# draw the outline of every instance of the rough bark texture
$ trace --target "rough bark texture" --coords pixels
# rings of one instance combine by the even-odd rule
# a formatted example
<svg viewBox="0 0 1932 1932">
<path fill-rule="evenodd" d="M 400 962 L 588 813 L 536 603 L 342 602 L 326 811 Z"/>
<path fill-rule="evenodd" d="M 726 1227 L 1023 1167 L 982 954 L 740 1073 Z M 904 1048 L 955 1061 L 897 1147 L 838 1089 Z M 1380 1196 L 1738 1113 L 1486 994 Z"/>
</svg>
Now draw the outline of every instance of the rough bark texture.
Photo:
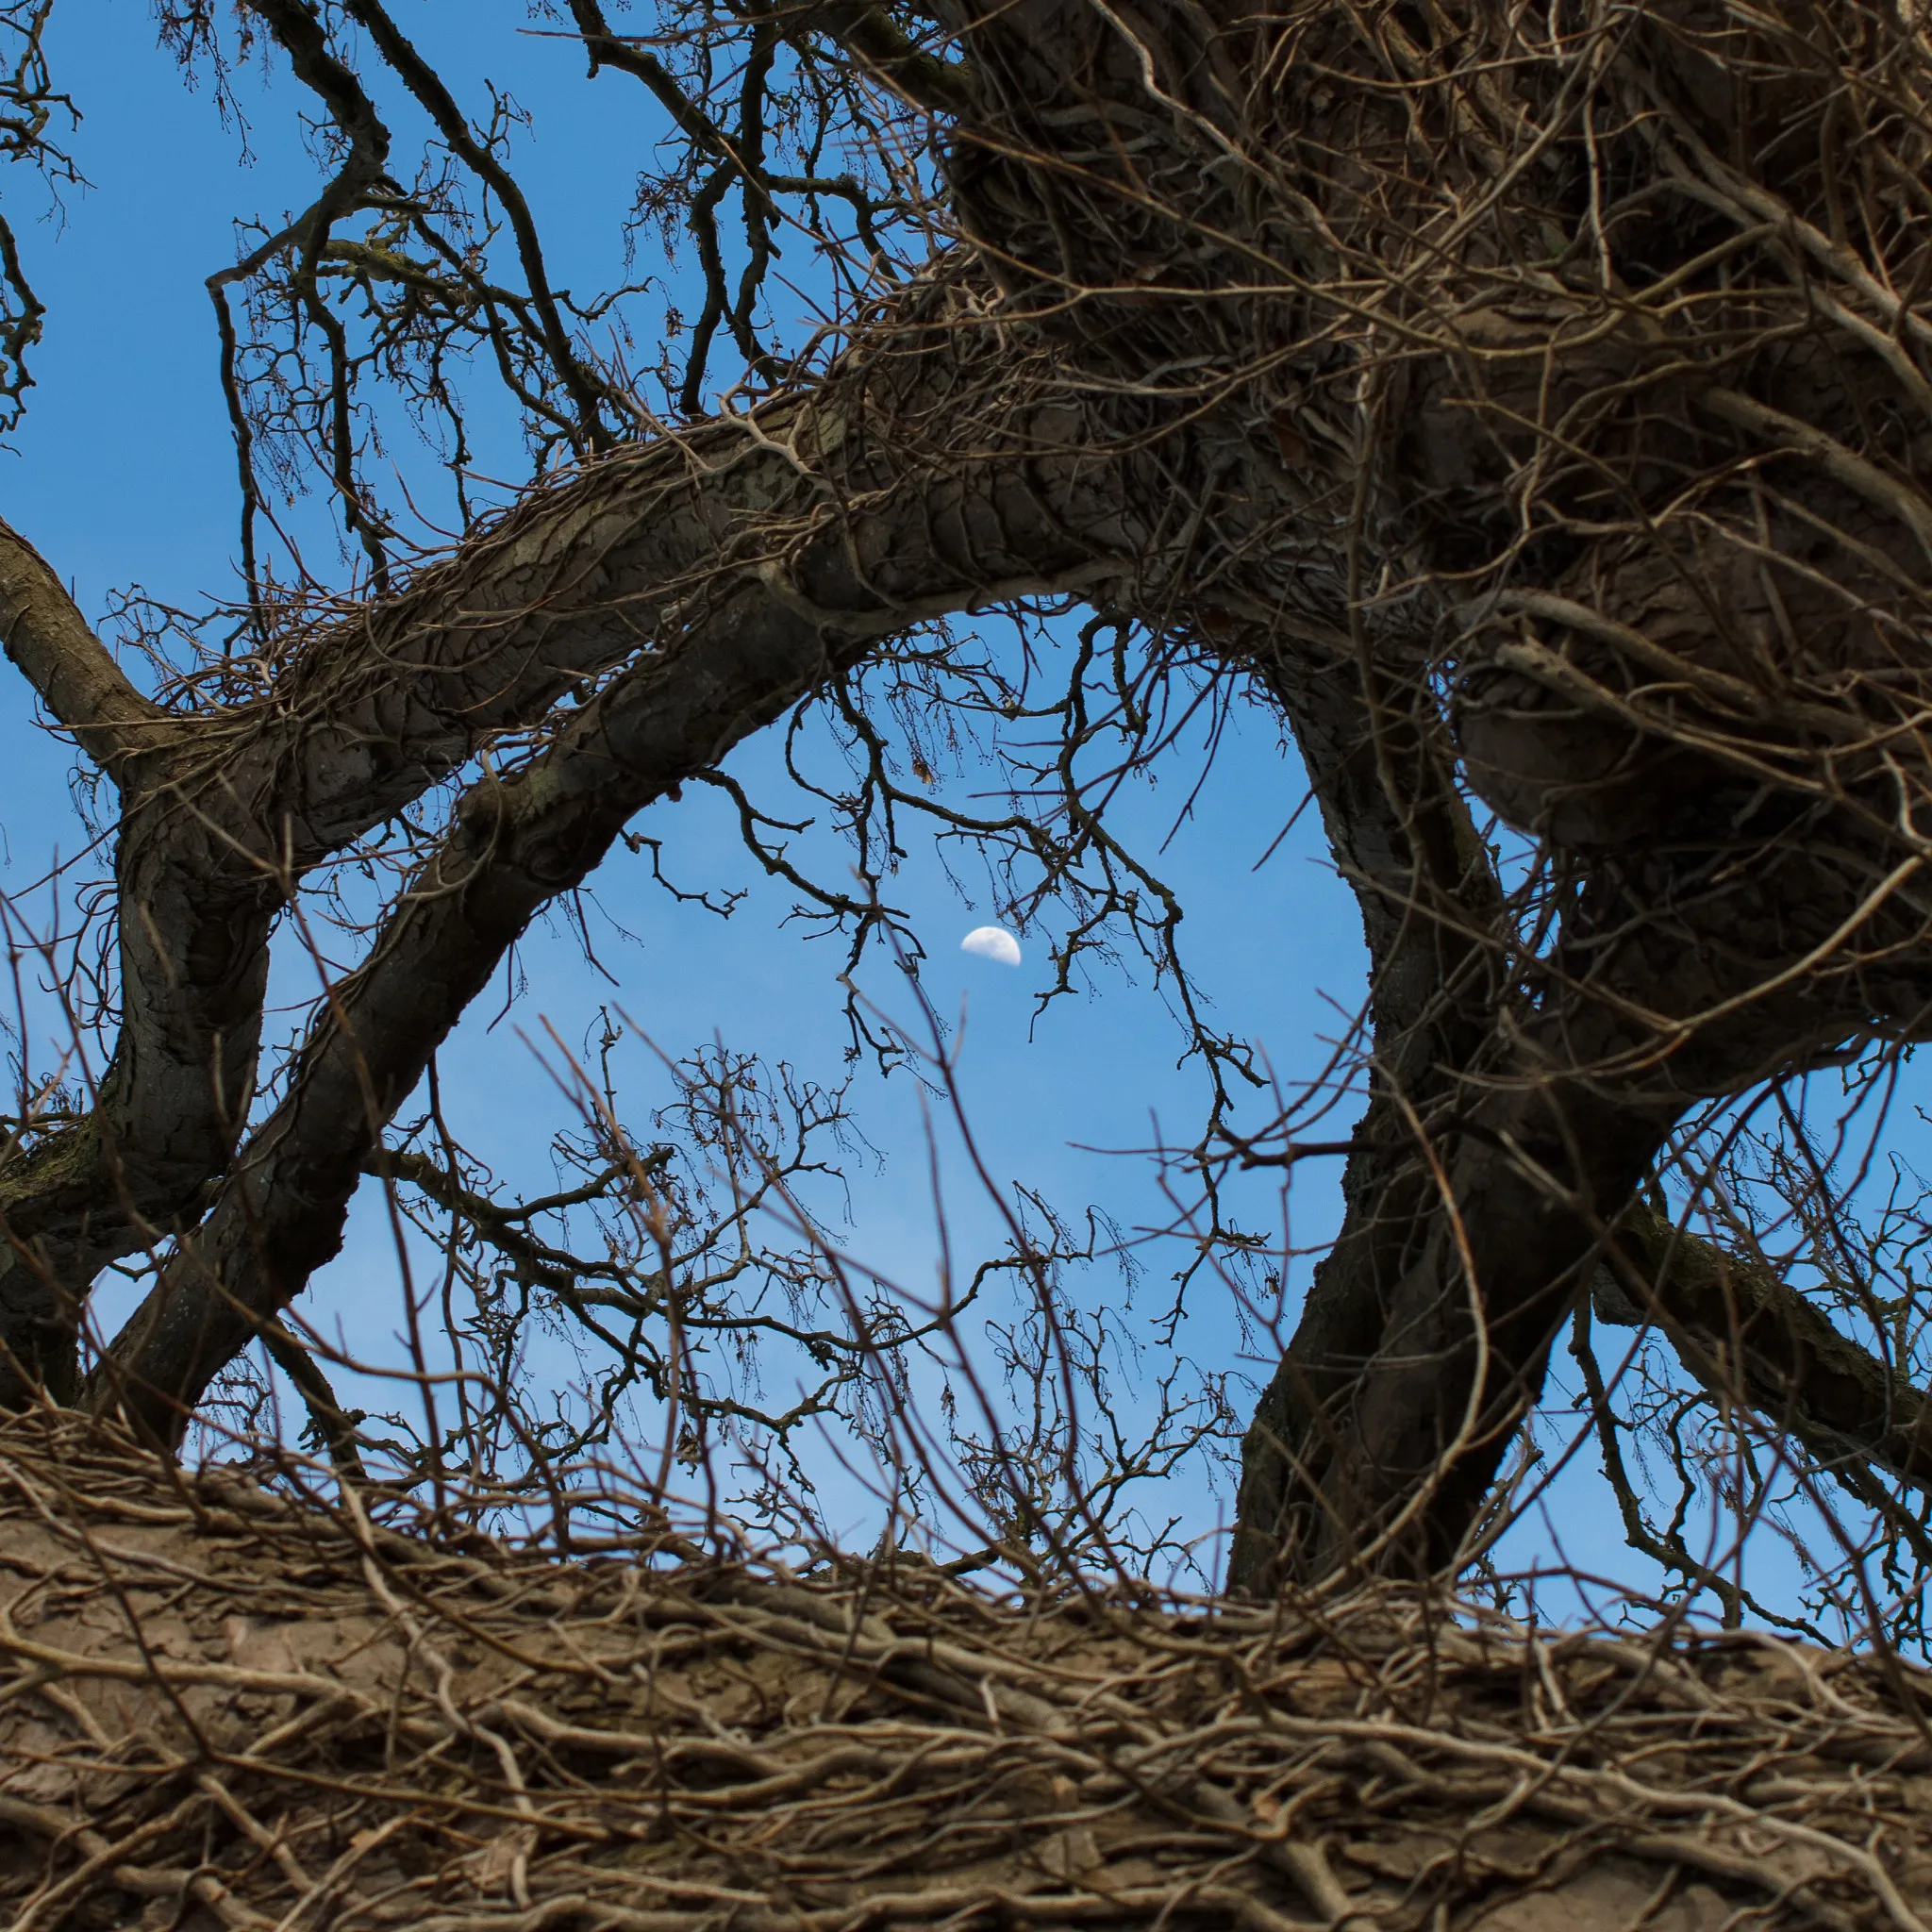
<svg viewBox="0 0 1932 1932">
<path fill-rule="evenodd" d="M 182 1479 L 68 1419 L 23 1417 L 0 1428 L 0 1898 L 17 1924 L 132 1924 L 151 1919 L 249 1932 L 307 1918 L 330 1926 L 476 1932 L 591 1924 L 629 1932 L 823 1932 L 981 1924 L 1306 1932 L 1721 1932 L 1742 1922 L 1774 1932 L 1922 1932 L 1932 1871 L 1924 1674 L 1744 1634 L 1703 1641 L 1537 1632 L 1387 1585 L 1314 1603 L 1218 1608 L 1042 1590 L 1016 1604 L 905 1560 L 803 1579 L 707 1553 L 664 1531 L 572 1562 L 469 1537 L 457 1548 L 374 1524 L 354 1490 L 334 1509 L 295 1504 L 226 1476 Z"/>
</svg>

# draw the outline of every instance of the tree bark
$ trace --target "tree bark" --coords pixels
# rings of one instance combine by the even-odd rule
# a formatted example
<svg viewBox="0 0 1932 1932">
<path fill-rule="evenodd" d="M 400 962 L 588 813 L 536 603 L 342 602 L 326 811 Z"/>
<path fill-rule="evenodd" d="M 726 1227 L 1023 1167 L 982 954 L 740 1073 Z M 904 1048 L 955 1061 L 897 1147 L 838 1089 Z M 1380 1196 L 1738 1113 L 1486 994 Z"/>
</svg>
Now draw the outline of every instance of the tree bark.
<svg viewBox="0 0 1932 1932">
<path fill-rule="evenodd" d="M 1424 1257 L 1441 1202 L 1425 1153 L 1450 1128 L 1507 989 L 1501 886 L 1455 781 L 1454 758 L 1438 721 L 1409 696 L 1398 711 L 1342 657 L 1339 646 L 1326 663 L 1298 663 L 1276 653 L 1258 658 L 1256 679 L 1281 708 L 1302 757 L 1338 869 L 1355 890 L 1370 955 L 1368 1108 L 1355 1130 L 1343 1178 L 1344 1222 L 1336 1245 L 1318 1266 L 1293 1338 L 1265 1390 L 1246 1435 L 1228 1581 L 1241 1590 L 1263 1589 L 1294 1567 L 1317 1566 L 1349 1531 L 1345 1499 L 1334 1490 L 1350 1445 L 1348 1419 L 1362 1372 L 1386 1341 L 1401 1284 Z"/>
<path fill-rule="evenodd" d="M 1654 1320 L 1691 1375 L 1720 1399 L 1749 1405 L 1777 1432 L 1793 1434 L 1831 1468 L 1867 1462 L 1922 1491 L 1932 1491 L 1932 1400 L 1892 1364 L 1847 1337 L 1811 1300 L 1763 1261 L 1677 1226 L 1641 1198 L 1620 1219 L 1608 1262 L 1591 1279 L 1595 1319 L 1624 1327 Z"/>
</svg>

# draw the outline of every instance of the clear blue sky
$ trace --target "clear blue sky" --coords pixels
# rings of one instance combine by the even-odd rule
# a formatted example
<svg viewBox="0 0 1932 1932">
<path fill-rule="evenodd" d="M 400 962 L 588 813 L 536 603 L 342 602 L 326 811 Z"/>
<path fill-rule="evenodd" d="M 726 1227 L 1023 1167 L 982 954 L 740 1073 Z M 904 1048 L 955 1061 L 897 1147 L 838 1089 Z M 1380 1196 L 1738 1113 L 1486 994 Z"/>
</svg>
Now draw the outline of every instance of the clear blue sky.
<svg viewBox="0 0 1932 1932">
<path fill-rule="evenodd" d="M 60 0 L 50 45 L 57 75 L 87 115 L 73 146 L 92 189 L 68 194 L 63 221 L 41 221 L 32 183 L 0 181 L 48 314 L 26 419 L 0 461 L 0 511 L 42 547 L 92 617 L 130 586 L 186 608 L 235 592 L 233 452 L 216 382 L 216 339 L 204 277 L 232 260 L 235 218 L 279 219 L 312 197 L 315 175 L 292 130 L 297 94 L 284 78 L 246 82 L 251 153 L 156 47 L 145 0 Z M 841 945 L 785 924 L 791 894 L 755 873 L 719 800 L 695 789 L 645 815 L 680 883 L 750 889 L 727 924 L 653 888 L 641 858 L 619 857 L 596 886 L 612 923 L 597 935 L 607 981 L 559 924 L 533 935 L 521 958 L 529 991 L 512 1017 L 491 1031 L 493 997 L 442 1057 L 445 1081 L 472 1142 L 512 1185 L 548 1186 L 547 1137 L 564 1119 L 553 1083 L 516 1031 L 581 1040 L 600 1005 L 615 1005 L 674 1056 L 716 1037 L 828 1081 L 842 1074 Z M 961 1078 L 982 1150 L 997 1179 L 1024 1181 L 1074 1212 L 1094 1201 L 1131 1227 L 1162 1212 L 1146 1160 L 1099 1152 L 1192 1137 L 1204 1100 L 1198 1074 L 1174 1065 L 1182 1036 L 1144 974 L 1101 971 L 1091 994 L 1032 1016 L 1048 968 L 1040 937 L 1018 972 L 959 954 L 958 938 L 995 913 L 989 896 L 961 900 L 923 843 L 891 886 L 928 952 L 924 989 L 942 1014 L 967 1018 Z M 1266 719 L 1251 714 L 1227 736 L 1190 817 L 1174 824 L 1195 776 L 1190 762 L 1127 801 L 1124 824 L 1185 895 L 1187 950 L 1222 1026 L 1258 1044 L 1286 1081 L 1313 1073 L 1362 994 L 1363 958 L 1352 899 L 1329 871 L 1313 811 L 1259 864 L 1302 797 L 1303 778 Z M 580 54 L 565 40 L 514 37 L 525 10 L 509 0 L 432 0 L 398 13 L 461 88 L 485 68 L 510 80 L 535 124 L 514 157 L 562 280 L 606 281 L 645 125 L 635 87 L 582 84 Z M 939 1246 L 919 1096 L 911 1081 L 859 1074 L 858 1114 L 884 1164 L 855 1174 L 846 1240 L 860 1261 L 918 1290 L 930 1286 Z M 0 788 L 7 888 L 16 892 L 85 841 L 67 796 L 68 752 L 35 724 L 25 690 L 8 671 Z M 380 1215 L 358 1214 L 345 1256 L 311 1290 L 304 1313 L 376 1355 L 396 1325 L 393 1257 Z M 1553 1494 L 1565 1551 L 1585 1566 L 1630 1572 L 1608 1497 L 1587 1450 Z M 955 1241 L 969 1255 L 996 1238 L 996 1220 L 948 1144 L 939 1165 Z M 1210 1285 L 1181 1343 L 1204 1362 L 1238 1367 L 1237 1325 Z M 1304 1168 L 1294 1194 L 1293 1241 L 1307 1244 L 1333 1227 L 1336 1176 L 1331 1165 Z M 731 763 L 769 810 L 791 816 L 770 742 L 753 743 Z M 865 986 L 889 1012 L 912 1017 L 905 987 L 876 967 Z M 277 990 L 293 1002 L 313 989 L 307 962 L 289 956 Z M 1196 1484 L 1187 1506 L 1206 1526 L 1219 1505 Z M 1548 1524 L 1529 1524 L 1515 1554 L 1547 1547 Z M 638 1104 L 657 1097 L 639 1056 Z M 1161 1300 L 1158 1257 L 1142 1303 Z"/>
</svg>

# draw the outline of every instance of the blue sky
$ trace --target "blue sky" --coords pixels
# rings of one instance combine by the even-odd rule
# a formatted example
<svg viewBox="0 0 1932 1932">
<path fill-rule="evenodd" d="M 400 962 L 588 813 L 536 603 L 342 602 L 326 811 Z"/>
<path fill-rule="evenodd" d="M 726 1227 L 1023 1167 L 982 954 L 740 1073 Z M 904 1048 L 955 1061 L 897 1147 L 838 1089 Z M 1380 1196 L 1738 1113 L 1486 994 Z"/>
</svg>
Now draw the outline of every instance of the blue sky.
<svg viewBox="0 0 1932 1932">
<path fill-rule="evenodd" d="M 153 39 L 140 0 L 66 0 L 51 50 L 86 117 L 74 147 L 92 189 L 69 193 L 59 221 L 23 223 L 26 183 L 5 183 L 48 315 L 27 416 L 0 462 L 0 510 L 42 548 L 93 618 L 131 586 L 183 608 L 235 592 L 234 458 L 216 380 L 215 336 L 204 276 L 231 258 L 236 216 L 277 218 L 310 196 L 314 172 L 288 133 L 293 90 L 275 80 L 251 107 L 248 165 L 206 91 L 191 92 Z M 443 1079 L 476 1149 L 511 1183 L 548 1186 L 547 1137 L 563 1119 L 555 1084 L 527 1042 L 547 1024 L 575 1044 L 602 1006 L 614 1006 L 674 1057 L 716 1037 L 828 1081 L 843 1072 L 842 943 L 786 923 L 793 894 L 756 872 L 723 800 L 693 788 L 641 821 L 680 885 L 749 890 L 729 922 L 675 902 L 651 883 L 642 858 L 619 855 L 600 880 L 599 974 L 559 919 L 533 933 L 520 958 L 529 991 L 512 1016 L 491 1028 L 501 1001 L 488 998 L 442 1057 Z M 959 1077 L 984 1158 L 999 1180 L 1023 1179 L 1069 1210 L 1102 1204 L 1129 1227 L 1164 1213 L 1146 1160 L 1120 1152 L 1194 1134 L 1205 1104 L 1199 1071 L 1175 1065 L 1185 1041 L 1146 970 L 1096 968 L 1091 990 L 1037 1014 L 1052 916 L 1016 971 L 958 951 L 964 932 L 996 915 L 989 891 L 962 901 L 926 841 L 916 841 L 891 890 L 925 947 L 924 992 L 947 1021 L 964 1020 Z M 1302 798 L 1301 774 L 1265 717 L 1240 718 L 1182 824 L 1199 757 L 1124 800 L 1134 843 L 1186 887 L 1185 943 L 1220 1026 L 1260 1044 L 1284 1079 L 1317 1071 L 1360 995 L 1363 963 L 1353 903 L 1326 866 L 1313 812 L 1257 868 Z M 532 39 L 516 86 L 537 125 L 517 157 L 555 258 L 609 258 L 637 146 L 637 90 L 584 87 L 574 49 Z M 921 1096 L 911 1080 L 861 1074 L 858 1118 L 884 1160 L 853 1174 L 849 1244 L 863 1264 L 916 1288 L 930 1283 L 939 1248 Z M 4 709 L 8 885 L 15 891 L 86 840 L 66 795 L 67 750 L 35 723 L 19 684 Z M 367 1341 L 392 1315 L 394 1265 L 381 1216 L 363 1213 L 343 1257 L 308 1297 L 309 1317 Z M 945 1212 L 962 1255 L 997 1238 L 997 1218 L 951 1153 L 941 1163 Z M 773 740 L 747 745 L 730 766 L 769 809 L 789 812 Z M 1296 1240 L 1314 1240 L 1333 1223 L 1335 1176 L 1309 1168 L 1296 1189 Z M 864 983 L 884 1012 L 910 1024 L 918 1008 L 883 958 Z M 1192 1345 L 1220 1355 L 1238 1345 L 1226 1309 L 1204 1307 Z M 296 1002 L 313 989 L 307 960 L 286 956 L 277 992 Z M 405 23 L 433 42 L 431 11 Z M 640 1100 L 650 1097 L 648 1060 L 640 1055 Z M 840 854 L 819 848 L 837 880 Z"/>
<path fill-rule="evenodd" d="M 215 330 L 203 278 L 232 259 L 235 218 L 278 219 L 311 197 L 315 175 L 291 130 L 294 90 L 276 79 L 254 98 L 245 165 L 239 137 L 156 47 L 145 0 L 61 0 L 50 52 L 87 118 L 73 146 L 92 189 L 69 193 L 63 220 L 37 222 L 31 183 L 0 182 L 48 315 L 27 416 L 0 460 L 0 511 L 42 549 L 92 617 L 130 586 L 184 608 L 235 593 L 233 450 L 217 386 Z M 614 1007 L 674 1057 L 717 1037 L 827 1082 L 843 1074 L 842 945 L 786 923 L 792 895 L 752 867 L 721 799 L 692 788 L 643 819 L 680 884 L 748 890 L 729 923 L 674 901 L 651 884 L 642 859 L 619 856 L 599 880 L 601 975 L 559 920 L 532 935 L 520 958 L 529 990 L 510 1018 L 491 1026 L 499 1001 L 488 998 L 442 1057 L 444 1083 L 474 1146 L 511 1186 L 548 1187 L 547 1138 L 564 1119 L 554 1083 L 523 1036 L 581 1041 L 601 1005 Z M 981 1150 L 997 1181 L 1024 1181 L 1070 1211 L 1096 1202 L 1131 1227 L 1160 1213 L 1150 1163 L 1122 1150 L 1193 1135 L 1204 1103 L 1199 1071 L 1175 1064 L 1183 1038 L 1145 971 L 1099 970 L 1091 992 L 1035 1015 L 1052 915 L 1017 972 L 958 953 L 960 936 L 996 914 L 989 893 L 962 900 L 918 840 L 891 888 L 926 950 L 924 991 L 945 1018 L 965 1017 L 959 1078 Z M 1186 947 L 1221 1027 L 1257 1043 L 1285 1082 L 1314 1074 L 1363 992 L 1363 960 L 1353 901 L 1328 867 L 1313 811 L 1274 842 L 1303 796 L 1302 775 L 1267 719 L 1239 714 L 1189 815 L 1174 823 L 1195 777 L 1189 762 L 1124 800 L 1124 825 L 1184 893 Z M 535 125 L 515 155 L 562 281 L 610 260 L 642 134 L 639 89 L 581 81 L 581 58 L 566 41 L 513 40 L 521 6 L 437 0 L 398 12 L 458 84 L 476 74 L 477 49 L 513 47 L 514 87 Z M 940 1245 L 919 1089 L 858 1072 L 858 1114 L 883 1164 L 854 1173 L 845 1241 L 860 1262 L 920 1291 L 931 1284 Z M 17 892 L 86 840 L 67 796 L 68 752 L 35 723 L 25 690 L 9 673 L 0 714 L 0 809 L 8 890 Z M 385 1222 L 360 1211 L 343 1257 L 310 1291 L 307 1318 L 373 1355 L 393 1345 L 396 1270 Z M 1632 1573 L 1607 1495 L 1587 1449 L 1513 1548 L 1526 1561 L 1556 1533 L 1586 1567 Z M 997 1239 L 997 1222 L 941 1124 L 938 1173 L 953 1239 L 969 1255 Z M 1232 1311 L 1209 1283 L 1180 1342 L 1205 1361 L 1235 1367 L 1240 1345 Z M 1292 1241 L 1305 1245 L 1333 1228 L 1337 1175 L 1328 1162 L 1303 1168 L 1294 1186 Z M 771 810 L 790 815 L 772 740 L 746 745 L 729 767 Z M 888 1013 L 911 1022 L 916 1008 L 890 961 L 876 961 L 863 988 Z M 298 1003 L 313 989 L 309 964 L 291 951 L 278 967 L 277 994 Z M 1222 1505 L 1198 1487 L 1188 1505 L 1206 1527 Z M 655 1097 L 648 1055 L 635 1059 L 640 1108 Z M 1257 1189 L 1248 1204 L 1257 1222 L 1278 1213 L 1279 1202 Z M 1159 1302 L 1158 1258 L 1141 1305 Z"/>
</svg>

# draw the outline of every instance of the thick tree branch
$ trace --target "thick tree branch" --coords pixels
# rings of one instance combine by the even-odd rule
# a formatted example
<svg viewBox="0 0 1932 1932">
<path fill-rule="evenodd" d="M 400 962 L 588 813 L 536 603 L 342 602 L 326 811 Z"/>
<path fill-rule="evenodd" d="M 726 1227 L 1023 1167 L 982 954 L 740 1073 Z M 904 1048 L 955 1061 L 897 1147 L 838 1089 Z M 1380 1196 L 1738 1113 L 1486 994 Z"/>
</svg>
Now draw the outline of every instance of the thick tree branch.
<svg viewBox="0 0 1932 1932">
<path fill-rule="evenodd" d="M 599 697 L 525 774 L 502 786 L 489 780 L 465 794 L 448 841 L 418 876 L 376 937 L 367 962 L 334 991 L 298 1060 L 286 1097 L 245 1146 L 206 1223 L 181 1248 L 93 1379 L 96 1402 L 118 1401 L 155 1436 L 176 1436 L 207 1385 L 261 1322 L 287 1305 L 338 1249 L 349 1200 L 383 1128 L 414 1088 L 435 1052 L 538 910 L 590 875 L 635 810 L 718 758 L 735 741 L 761 726 L 839 660 L 827 658 L 816 622 L 781 603 L 758 610 L 748 601 L 715 631 L 702 675 L 648 659 Z M 773 657 L 789 646 L 791 678 L 774 681 Z"/>
<path fill-rule="evenodd" d="M 1356 892 L 1371 959 L 1370 1105 L 1356 1131 L 1343 1180 L 1346 1219 L 1336 1246 L 1318 1268 L 1296 1331 L 1263 1394 L 1247 1435 L 1229 1583 L 1242 1589 L 1266 1587 L 1288 1551 L 1306 1564 L 1331 1543 L 1336 1523 L 1318 1520 L 1347 1441 L 1347 1412 L 1363 1366 L 1382 1345 L 1392 1300 L 1441 1203 L 1420 1141 L 1443 1131 L 1490 1039 L 1502 942 L 1500 885 L 1455 783 L 1453 754 L 1429 711 L 1394 713 L 1379 691 L 1364 691 L 1362 667 L 1348 663 L 1346 639 L 1337 638 L 1326 664 L 1270 653 L 1257 658 L 1257 680 L 1280 708 L 1300 749 L 1338 867 Z M 1341 1511 L 1344 1498 L 1328 1494 L 1328 1508 Z"/>
<path fill-rule="evenodd" d="M 1683 935 L 1749 928 L 1780 888 L 1771 868 L 1684 905 L 1606 889 L 1572 901 L 1548 968 L 1516 964 L 1496 879 L 1457 796 L 1446 747 L 1432 746 L 1426 696 L 1414 716 L 1393 717 L 1358 680 L 1307 675 L 1298 663 L 1263 671 L 1300 741 L 1341 869 L 1357 891 L 1372 958 L 1373 1091 L 1343 1183 L 1348 1214 L 1248 1434 L 1230 1581 L 1268 1589 L 1287 1574 L 1314 1578 L 1356 1557 L 1435 1570 L 1453 1560 L 1515 1429 L 1541 1389 L 1549 1347 L 1578 1290 L 1582 1268 L 1683 1108 L 1703 1092 L 1736 1091 L 1817 1042 L 1815 1010 L 1787 996 L 1750 1001 L 1739 1021 L 1693 1024 L 1666 1049 L 1653 1015 L 1721 1007 L 1727 988 L 1769 977 L 1765 957 L 1726 960 L 1715 944 L 1687 946 Z M 1919 1402 L 1803 1304 L 1759 1281 L 1736 1392 L 1791 1427 L 1859 1445 L 1899 1474 L 1913 1466 Z M 1735 1308 L 1707 1267 L 1677 1282 L 1679 1336 L 1738 1377 L 1730 1339 Z"/>
<path fill-rule="evenodd" d="M 882 8 L 857 0 L 823 0 L 805 14 L 804 25 L 827 34 L 908 101 L 938 115 L 967 116 L 979 105 L 971 69 L 962 63 L 948 62 L 914 45 Z"/>
<path fill-rule="evenodd" d="M 0 521 L 0 640 L 9 659 L 27 680 L 57 723 L 72 734 L 85 756 L 121 787 L 132 764 L 143 755 L 164 747 L 172 724 L 168 713 L 138 691 L 88 625 L 52 569 L 26 540 Z"/>
<path fill-rule="evenodd" d="M 625 703 L 664 704 L 668 719 L 720 706 L 679 759 L 725 745 L 868 643 L 926 619 L 1002 597 L 1097 582 L 1146 553 L 1159 491 L 1111 453 L 1120 441 L 1105 407 L 1062 389 L 1049 356 L 1023 348 L 943 275 L 921 287 L 809 391 L 620 454 L 544 491 L 403 590 L 315 636 L 263 699 L 188 722 L 127 807 L 119 849 L 124 1028 L 97 1113 L 0 1197 L 15 1247 L 0 1263 L 0 1339 L 39 1361 L 27 1333 L 72 1334 L 73 1306 L 100 1266 L 193 1220 L 203 1189 L 227 1167 L 253 1082 L 272 922 L 305 870 L 391 816 L 502 731 L 534 721 L 629 658 L 640 670 L 587 707 L 566 711 L 558 751 L 528 773 L 525 788 L 597 789 L 613 756 L 585 735 L 621 723 Z M 558 882 L 583 875 L 557 856 Z"/>
<path fill-rule="evenodd" d="M 1641 1200 L 1633 1203 L 1618 1225 L 1616 1244 L 1623 1266 L 1613 1274 L 1607 1266 L 1594 1279 L 1592 1300 L 1597 1320 L 1627 1327 L 1654 1318 L 1691 1374 L 1716 1395 L 1755 1407 L 1775 1430 L 1793 1432 L 1827 1464 L 1847 1457 L 1866 1459 L 1916 1489 L 1932 1490 L 1932 1400 L 1893 1366 L 1843 1334 L 1806 1294 L 1759 1260 L 1729 1250 L 1675 1224 Z"/>
<path fill-rule="evenodd" d="M 1079 409 L 1010 383 L 1011 363 L 972 334 L 935 338 L 921 378 L 951 391 L 943 422 L 967 446 L 900 469 L 890 488 L 862 492 L 864 425 L 832 383 L 827 412 L 746 426 L 775 458 L 788 496 L 804 491 L 817 513 L 784 525 L 782 547 L 766 514 L 749 522 L 757 558 L 636 585 L 625 601 L 626 619 L 663 641 L 559 724 L 541 754 L 508 781 L 482 780 L 463 796 L 447 838 L 377 933 L 365 964 L 335 989 L 293 1070 L 286 1095 L 252 1137 L 208 1213 L 116 1345 L 94 1399 L 126 1398 L 154 1431 L 166 1434 L 258 1321 L 287 1304 L 338 1247 L 345 1209 L 371 1148 L 452 1026 L 539 909 L 589 876 L 635 811 L 717 759 L 874 642 L 925 616 L 1017 591 L 1099 582 L 1118 571 L 1127 469 L 1094 456 Z M 733 550 L 733 491 L 743 479 L 727 464 L 708 479 L 723 502 L 698 494 L 693 520 Z M 961 409 L 960 378 L 985 375 L 985 406 Z M 828 440 L 841 460 L 843 490 L 819 468 Z"/>
</svg>

